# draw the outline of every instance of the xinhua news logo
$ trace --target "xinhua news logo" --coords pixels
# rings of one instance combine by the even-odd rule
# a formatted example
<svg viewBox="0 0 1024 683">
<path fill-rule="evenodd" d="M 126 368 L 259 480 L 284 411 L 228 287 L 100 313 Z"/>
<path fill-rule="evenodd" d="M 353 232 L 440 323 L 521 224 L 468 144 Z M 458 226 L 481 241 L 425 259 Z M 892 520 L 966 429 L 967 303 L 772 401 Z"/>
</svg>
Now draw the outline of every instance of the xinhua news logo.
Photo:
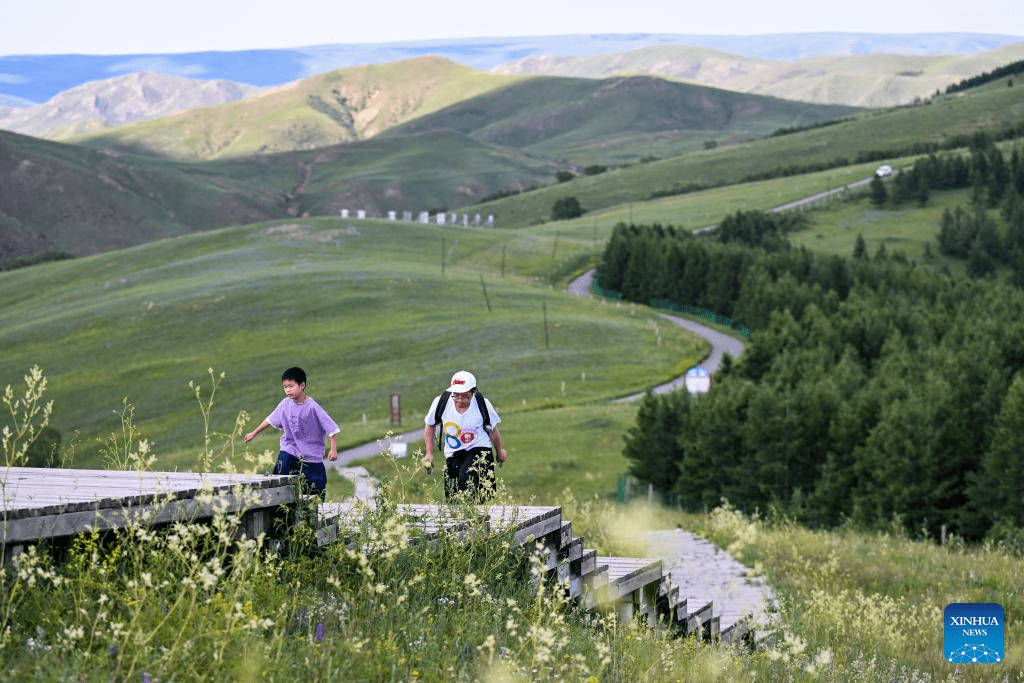
<svg viewBox="0 0 1024 683">
<path fill-rule="evenodd" d="M 1001 605 L 994 603 L 951 603 L 944 610 L 944 658 L 950 663 L 1000 663 L 1005 656 L 1004 641 L 1004 611 Z"/>
</svg>

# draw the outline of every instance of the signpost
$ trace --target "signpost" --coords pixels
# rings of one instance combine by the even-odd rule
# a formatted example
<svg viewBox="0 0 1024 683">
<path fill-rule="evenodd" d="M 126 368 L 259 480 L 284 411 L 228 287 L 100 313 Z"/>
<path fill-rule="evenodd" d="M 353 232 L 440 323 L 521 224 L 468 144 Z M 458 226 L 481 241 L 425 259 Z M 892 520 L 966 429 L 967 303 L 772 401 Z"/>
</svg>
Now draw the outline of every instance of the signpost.
<svg viewBox="0 0 1024 683">
<path fill-rule="evenodd" d="M 390 396 L 390 401 L 391 415 L 390 419 L 392 425 L 401 425 L 400 404 L 400 395 L 396 393 L 392 393 Z"/>
<path fill-rule="evenodd" d="M 687 371 L 684 380 L 687 390 L 692 394 L 700 394 L 709 391 L 711 383 L 711 376 L 706 369 L 700 366 L 695 366 Z"/>
</svg>

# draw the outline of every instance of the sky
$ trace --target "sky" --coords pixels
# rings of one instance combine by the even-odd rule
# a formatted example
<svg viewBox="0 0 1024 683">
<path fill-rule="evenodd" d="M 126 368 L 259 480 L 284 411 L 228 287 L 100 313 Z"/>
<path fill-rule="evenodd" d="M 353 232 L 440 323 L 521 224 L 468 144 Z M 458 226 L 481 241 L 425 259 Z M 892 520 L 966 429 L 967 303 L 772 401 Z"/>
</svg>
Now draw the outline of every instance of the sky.
<svg viewBox="0 0 1024 683">
<path fill-rule="evenodd" d="M 663 33 L 737 35 L 802 32 L 931 33 L 943 32 L 997 33 L 1024 37 L 1024 15 L 1020 0 L 930 0 L 924 4 L 886 0 L 853 0 L 826 2 L 819 0 L 732 0 L 728 2 L 681 0 L 522 0 L 499 2 L 489 0 L 213 0 L 0 0 L 0 55 L 31 54 L 124 54 L 273 49 L 340 43 L 374 43 L 480 37 L 618 33 Z"/>
</svg>

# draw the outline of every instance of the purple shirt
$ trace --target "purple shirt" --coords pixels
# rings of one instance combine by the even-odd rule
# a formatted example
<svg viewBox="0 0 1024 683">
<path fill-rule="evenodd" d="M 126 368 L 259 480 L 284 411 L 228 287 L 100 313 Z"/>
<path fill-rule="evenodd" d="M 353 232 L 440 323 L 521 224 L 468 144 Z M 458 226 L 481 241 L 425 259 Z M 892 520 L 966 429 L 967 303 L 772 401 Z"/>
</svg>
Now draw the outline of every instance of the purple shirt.
<svg viewBox="0 0 1024 683">
<path fill-rule="evenodd" d="M 325 448 L 325 437 L 336 434 L 340 431 L 339 427 L 316 401 L 307 396 L 303 403 L 297 403 L 288 398 L 283 399 L 267 419 L 268 423 L 284 432 L 280 440 L 280 449 L 307 462 L 322 462 Z"/>
</svg>

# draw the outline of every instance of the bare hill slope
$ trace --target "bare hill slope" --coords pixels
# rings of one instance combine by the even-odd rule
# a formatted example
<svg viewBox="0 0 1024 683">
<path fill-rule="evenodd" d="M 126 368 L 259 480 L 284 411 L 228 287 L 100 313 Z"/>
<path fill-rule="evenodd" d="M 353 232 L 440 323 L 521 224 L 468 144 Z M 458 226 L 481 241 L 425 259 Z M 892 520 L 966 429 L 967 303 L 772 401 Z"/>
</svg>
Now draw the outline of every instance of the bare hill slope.
<svg viewBox="0 0 1024 683">
<path fill-rule="evenodd" d="M 494 67 L 494 73 L 568 76 L 598 78 L 629 74 L 647 74 L 747 93 L 754 93 L 807 102 L 867 107 L 885 107 L 911 103 L 917 98 L 925 98 L 953 83 L 1024 58 L 1024 41 L 972 55 L 941 56 L 888 54 L 884 53 L 838 56 L 813 56 L 789 61 L 747 57 L 707 48 L 680 46 L 652 46 L 624 52 L 588 57 L 562 56 L 536 56 Z"/>
<path fill-rule="evenodd" d="M 51 139 L 63 139 L 126 123 L 168 116 L 182 111 L 250 98 L 263 90 L 254 86 L 222 80 L 198 80 L 152 72 L 142 72 L 86 83 L 61 93 L 44 103 L 26 108 L 10 109 L 0 115 L 0 129 Z"/>
</svg>

